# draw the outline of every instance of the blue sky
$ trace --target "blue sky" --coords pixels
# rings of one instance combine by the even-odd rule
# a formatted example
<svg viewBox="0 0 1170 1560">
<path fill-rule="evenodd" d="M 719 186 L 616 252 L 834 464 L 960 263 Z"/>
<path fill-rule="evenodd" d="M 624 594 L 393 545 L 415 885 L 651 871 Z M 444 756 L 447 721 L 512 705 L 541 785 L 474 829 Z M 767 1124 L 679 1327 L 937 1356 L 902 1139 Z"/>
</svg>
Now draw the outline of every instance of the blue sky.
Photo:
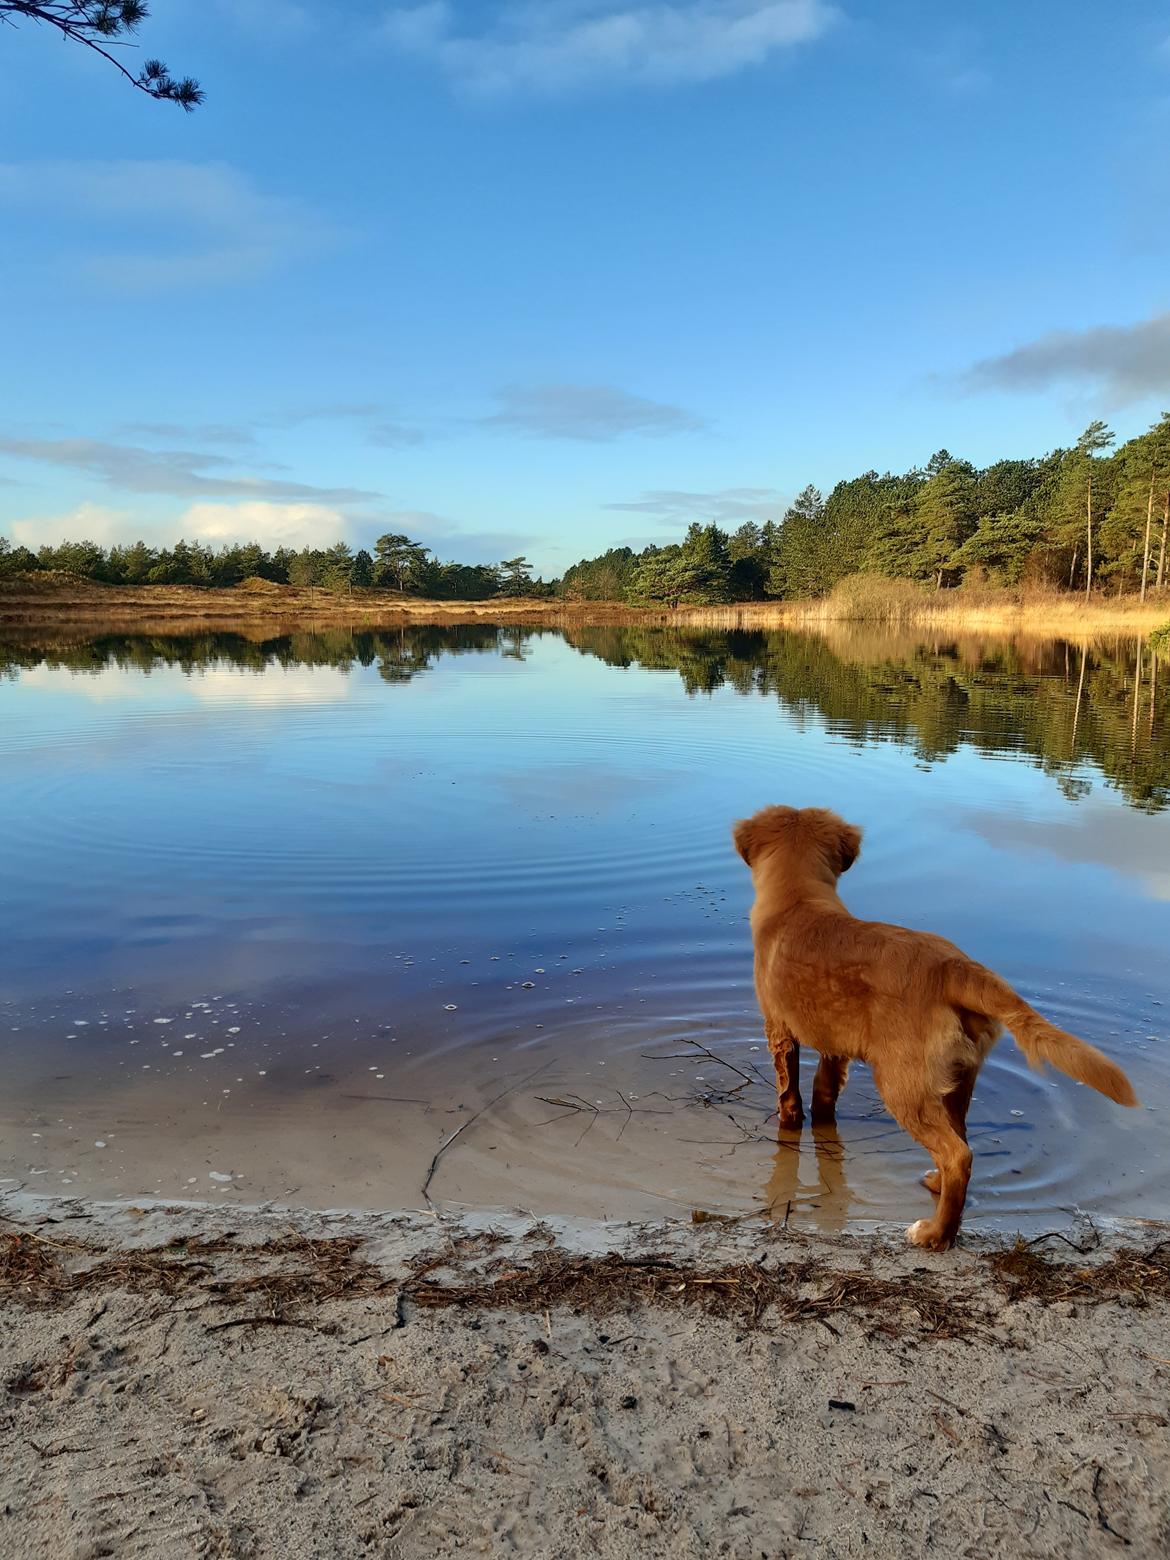
<svg viewBox="0 0 1170 1560">
<path fill-rule="evenodd" d="M 612 543 L 671 539 L 690 520 L 776 517 L 803 484 L 924 461 L 942 445 L 977 462 L 1068 444 L 1098 414 L 1129 437 L 1170 405 L 1170 281 L 1163 244 L 1170 186 L 1170 12 L 1162 1 L 995 0 L 960 8 L 919 0 L 541 0 L 537 3 L 311 4 L 282 0 L 156 0 L 141 50 L 201 79 L 208 102 L 191 116 L 134 92 L 101 61 L 29 27 L 0 29 L 0 531 L 33 545 L 69 536 L 367 542 L 384 529 L 407 530 L 445 557 L 492 560 L 522 550 L 547 574 Z"/>
</svg>

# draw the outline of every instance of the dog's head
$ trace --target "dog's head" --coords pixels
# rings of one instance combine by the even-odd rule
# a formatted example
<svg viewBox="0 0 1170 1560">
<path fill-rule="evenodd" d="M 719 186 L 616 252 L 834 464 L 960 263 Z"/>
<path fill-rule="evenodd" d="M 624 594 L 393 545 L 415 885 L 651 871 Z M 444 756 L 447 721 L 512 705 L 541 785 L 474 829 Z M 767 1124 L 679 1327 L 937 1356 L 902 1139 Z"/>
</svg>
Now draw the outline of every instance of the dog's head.
<svg viewBox="0 0 1170 1560">
<path fill-rule="evenodd" d="M 851 867 L 859 855 L 862 837 L 861 830 L 827 809 L 817 808 L 796 809 L 788 806 L 770 806 L 735 824 L 733 832 L 734 846 L 748 866 L 754 869 L 773 848 L 783 846 L 790 856 L 818 856 L 835 879 Z"/>
</svg>

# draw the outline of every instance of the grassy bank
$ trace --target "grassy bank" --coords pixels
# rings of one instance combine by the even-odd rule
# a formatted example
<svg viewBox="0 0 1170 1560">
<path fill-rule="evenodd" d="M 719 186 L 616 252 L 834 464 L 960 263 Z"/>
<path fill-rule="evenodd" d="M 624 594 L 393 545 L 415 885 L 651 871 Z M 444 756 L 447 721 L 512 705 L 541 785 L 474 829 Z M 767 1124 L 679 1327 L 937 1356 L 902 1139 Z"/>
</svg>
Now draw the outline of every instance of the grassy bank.
<svg viewBox="0 0 1170 1560">
<path fill-rule="evenodd" d="M 817 628 L 832 624 L 859 623 L 893 628 L 1043 634 L 1074 638 L 1116 632 L 1150 635 L 1170 619 L 1170 592 L 1151 594 L 1144 603 L 1134 596 L 1095 596 L 1087 601 L 1082 594 L 985 588 L 927 591 L 908 582 L 861 576 L 842 582 L 827 598 L 803 601 L 742 602 L 716 606 L 636 607 L 624 603 L 499 597 L 480 601 L 433 601 L 382 590 L 355 590 L 350 594 L 250 580 L 238 587 L 214 590 L 188 586 L 108 586 L 63 574 L 33 574 L 0 580 L 0 629 L 93 628 L 181 633 L 253 626 L 271 633 L 300 626 L 388 626 L 411 623 L 635 623 L 697 628 Z"/>
</svg>

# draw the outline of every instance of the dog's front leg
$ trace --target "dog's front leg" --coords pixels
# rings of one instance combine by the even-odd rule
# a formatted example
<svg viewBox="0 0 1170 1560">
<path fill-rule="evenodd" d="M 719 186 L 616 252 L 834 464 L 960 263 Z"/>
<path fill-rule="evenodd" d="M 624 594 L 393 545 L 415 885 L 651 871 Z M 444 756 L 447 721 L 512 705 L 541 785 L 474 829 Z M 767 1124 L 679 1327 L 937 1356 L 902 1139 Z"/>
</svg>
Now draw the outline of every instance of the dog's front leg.
<svg viewBox="0 0 1170 1560">
<path fill-rule="evenodd" d="M 793 1032 L 781 1021 L 765 1018 L 765 1031 L 776 1074 L 779 1126 L 784 1129 L 799 1129 L 803 1123 L 804 1115 L 799 1088 L 799 1044 Z"/>
</svg>

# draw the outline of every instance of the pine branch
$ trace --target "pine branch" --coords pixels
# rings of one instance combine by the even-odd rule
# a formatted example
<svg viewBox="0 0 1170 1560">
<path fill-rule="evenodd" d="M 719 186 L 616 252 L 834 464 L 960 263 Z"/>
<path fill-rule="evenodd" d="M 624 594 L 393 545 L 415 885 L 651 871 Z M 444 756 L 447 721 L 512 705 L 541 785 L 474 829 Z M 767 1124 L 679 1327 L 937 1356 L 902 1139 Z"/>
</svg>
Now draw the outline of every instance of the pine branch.
<svg viewBox="0 0 1170 1560">
<path fill-rule="evenodd" d="M 55 28 L 65 38 L 83 46 L 105 59 L 133 86 L 152 98 L 174 102 L 187 113 L 204 101 L 204 92 L 192 77 L 173 77 L 163 62 L 155 59 L 148 60 L 137 74 L 121 63 L 105 45 L 123 42 L 149 17 L 149 10 L 143 0 L 38 0 L 0 0 L 0 20 L 25 19 Z"/>
</svg>

